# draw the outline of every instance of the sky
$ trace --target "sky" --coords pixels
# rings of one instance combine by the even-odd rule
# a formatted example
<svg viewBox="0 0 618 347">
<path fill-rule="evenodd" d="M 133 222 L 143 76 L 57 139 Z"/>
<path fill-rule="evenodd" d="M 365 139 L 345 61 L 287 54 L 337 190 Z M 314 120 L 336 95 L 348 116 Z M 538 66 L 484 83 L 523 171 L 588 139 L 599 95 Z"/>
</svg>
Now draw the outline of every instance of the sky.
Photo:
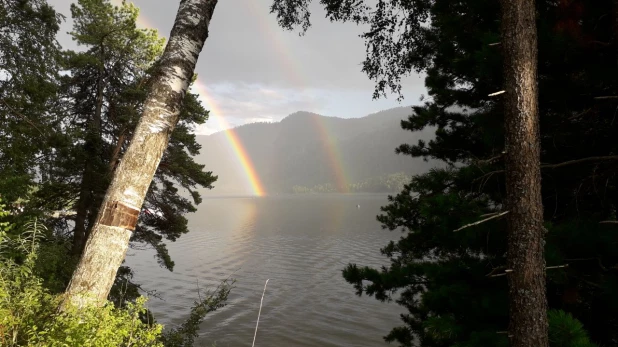
<svg viewBox="0 0 618 347">
<path fill-rule="evenodd" d="M 332 23 L 327 19 L 317 0 L 310 6 L 312 26 L 305 36 L 299 36 L 299 31 L 289 32 L 278 27 L 275 15 L 268 12 L 272 0 L 221 0 L 216 6 L 209 29 L 209 36 L 200 55 L 196 69 L 199 85 L 195 91 L 199 91 L 204 105 L 211 113 L 209 121 L 195 130 L 199 134 L 209 134 L 248 123 L 278 121 L 297 111 L 306 111 L 343 118 L 360 117 L 393 107 L 418 104 L 422 94 L 426 94 L 423 75 L 412 75 L 403 80 L 404 102 L 398 103 L 395 95 L 372 101 L 374 84 L 361 70 L 361 64 L 365 57 L 364 40 L 357 36 L 363 32 L 363 28 L 351 23 Z M 168 37 L 177 11 L 179 1 L 165 0 L 131 0 L 140 10 L 138 25 L 143 28 L 157 29 L 161 36 Z M 70 7 L 72 0 L 47 0 L 55 9 L 67 17 L 60 30 L 59 41 L 64 48 L 77 49 L 67 32 L 71 30 Z M 122 0 L 111 0 L 115 4 L 120 4 Z"/>
</svg>

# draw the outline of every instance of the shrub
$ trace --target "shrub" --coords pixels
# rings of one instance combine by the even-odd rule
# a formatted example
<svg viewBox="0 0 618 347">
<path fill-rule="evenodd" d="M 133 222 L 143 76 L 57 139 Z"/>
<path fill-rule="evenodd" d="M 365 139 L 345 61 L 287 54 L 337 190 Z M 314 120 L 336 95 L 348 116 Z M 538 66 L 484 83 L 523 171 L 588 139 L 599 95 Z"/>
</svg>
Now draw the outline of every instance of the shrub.
<svg viewBox="0 0 618 347">
<path fill-rule="evenodd" d="M 186 322 L 179 327 L 162 335 L 163 326 L 152 321 L 145 306 L 147 299 L 139 296 L 134 302 L 125 302 L 120 308 L 108 301 L 103 307 L 89 307 L 84 309 L 70 308 L 61 313 L 58 309 L 63 295 L 52 294 L 36 271 L 39 243 L 44 232 L 44 227 L 35 221 L 25 226 L 25 231 L 16 238 L 10 238 L 6 232 L 13 226 L 1 221 L 6 214 L 0 203 L 0 346 L 15 347 L 19 346 L 62 347 L 105 347 L 109 346 L 190 347 L 206 314 L 224 306 L 232 285 L 225 280 L 217 290 L 196 302 Z"/>
</svg>

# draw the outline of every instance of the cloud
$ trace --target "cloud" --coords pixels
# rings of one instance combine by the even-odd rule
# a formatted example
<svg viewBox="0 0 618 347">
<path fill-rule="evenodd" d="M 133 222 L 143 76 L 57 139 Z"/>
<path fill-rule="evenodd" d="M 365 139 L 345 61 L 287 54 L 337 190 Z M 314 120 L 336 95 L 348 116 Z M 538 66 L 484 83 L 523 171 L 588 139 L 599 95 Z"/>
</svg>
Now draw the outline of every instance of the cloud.
<svg viewBox="0 0 618 347">
<path fill-rule="evenodd" d="M 365 57 L 364 41 L 358 36 L 364 29 L 352 24 L 332 23 L 326 18 L 320 2 L 314 1 L 310 7 L 312 26 L 304 37 L 299 37 L 298 32 L 288 32 L 278 27 L 275 15 L 268 13 L 272 0 L 226 0 L 218 3 L 209 28 L 209 36 L 199 59 L 196 69 L 204 94 L 204 106 L 214 114 L 208 124 L 197 129 L 197 133 L 208 133 L 264 119 L 278 121 L 297 111 L 308 111 L 326 115 L 342 117 L 358 117 L 391 107 L 399 106 L 394 97 L 373 101 L 372 96 L 374 85 L 361 70 L 361 63 Z M 169 35 L 177 9 L 178 1 L 157 1 L 155 6 L 153 0 L 132 0 L 140 10 L 138 26 L 157 29 L 162 36 Z M 74 48 L 75 44 L 65 33 L 71 29 L 69 4 L 75 0 L 47 0 L 68 18 L 60 30 L 59 41 L 66 48 Z M 404 79 L 405 104 L 418 103 L 419 96 L 426 93 L 422 77 L 415 75 Z M 121 0 L 111 0 L 115 4 L 119 4 Z"/>
<path fill-rule="evenodd" d="M 362 117 L 382 110 L 403 105 L 418 104 L 418 97 L 423 90 L 410 88 L 409 99 L 400 105 L 394 98 L 371 100 L 372 90 L 363 91 L 338 88 L 315 88 L 302 90 L 291 88 L 276 88 L 264 86 L 259 84 L 237 83 L 228 83 L 206 85 L 198 79 L 197 86 L 191 90 L 199 95 L 204 107 L 210 111 L 211 116 L 207 124 L 196 129 L 197 134 L 208 134 L 245 124 L 259 122 L 277 122 L 297 111 L 307 111 L 329 116 L 348 118 Z"/>
<path fill-rule="evenodd" d="M 292 113 L 301 110 L 319 113 L 323 112 L 328 100 L 323 96 L 328 93 L 318 90 L 307 90 L 303 91 L 287 88 L 278 88 L 266 87 L 258 84 L 236 83 L 228 83 L 206 85 L 199 80 L 192 92 L 197 93 L 204 107 L 210 111 L 211 115 L 207 125 L 199 127 L 196 132 L 200 134 L 205 134 L 245 124 L 257 122 L 272 122 L 279 121 Z"/>
</svg>

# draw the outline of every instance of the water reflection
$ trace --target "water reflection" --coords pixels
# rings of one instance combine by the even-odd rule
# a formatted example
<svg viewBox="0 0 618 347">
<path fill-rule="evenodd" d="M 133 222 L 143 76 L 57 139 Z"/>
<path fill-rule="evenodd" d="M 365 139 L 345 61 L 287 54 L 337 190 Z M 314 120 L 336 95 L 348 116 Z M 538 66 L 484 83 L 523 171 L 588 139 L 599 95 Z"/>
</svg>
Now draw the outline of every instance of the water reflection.
<svg viewBox="0 0 618 347">
<path fill-rule="evenodd" d="M 139 272 L 135 279 L 147 288 L 157 288 L 166 301 L 152 299 L 150 305 L 159 321 L 171 325 L 182 323 L 197 295 L 196 282 L 202 287 L 215 288 L 219 281 L 231 275 L 238 280 L 231 294 L 228 306 L 207 318 L 202 327 L 202 337 L 197 344 L 209 346 L 214 342 L 219 346 L 250 346 L 265 279 L 270 279 L 264 302 L 256 346 L 371 346 L 384 345 L 382 338 L 391 328 L 399 324 L 400 306 L 378 303 L 375 299 L 355 296 L 353 288 L 341 278 L 341 269 L 349 262 L 356 262 L 366 265 L 382 265 L 385 261 L 378 249 L 399 235 L 381 230 L 374 217 L 387 199 L 383 196 L 353 196 L 335 195 L 301 197 L 295 196 L 257 199 L 206 199 L 197 213 L 189 216 L 190 233 L 169 246 L 170 254 L 176 263 L 176 271 L 171 273 L 158 269 L 147 255 L 139 254 L 127 261 Z"/>
</svg>

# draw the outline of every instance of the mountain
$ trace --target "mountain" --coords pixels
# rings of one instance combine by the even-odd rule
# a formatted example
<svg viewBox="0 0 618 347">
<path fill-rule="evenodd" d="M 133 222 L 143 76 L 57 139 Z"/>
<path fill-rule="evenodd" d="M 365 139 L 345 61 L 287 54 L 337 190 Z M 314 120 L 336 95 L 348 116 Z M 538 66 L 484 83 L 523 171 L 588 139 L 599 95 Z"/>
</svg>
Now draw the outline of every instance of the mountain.
<svg viewBox="0 0 618 347">
<path fill-rule="evenodd" d="M 254 123 L 235 128 L 233 132 L 246 151 L 267 194 L 288 193 L 301 186 L 308 188 L 328 184 L 332 190 L 346 192 L 352 184 L 371 181 L 384 180 L 386 176 L 398 173 L 411 175 L 426 171 L 433 165 L 422 160 L 395 154 L 395 148 L 403 143 L 415 143 L 420 139 L 430 139 L 433 133 L 431 129 L 422 132 L 412 133 L 401 129 L 400 122 L 412 112 L 411 107 L 398 107 L 359 118 L 347 119 L 323 116 L 307 112 L 297 112 L 276 123 Z M 198 141 L 202 146 L 202 153 L 195 159 L 219 176 L 214 189 L 206 194 L 212 195 L 246 194 L 251 192 L 247 174 L 231 144 L 229 133 L 220 132 L 207 136 L 198 136 Z"/>
</svg>

